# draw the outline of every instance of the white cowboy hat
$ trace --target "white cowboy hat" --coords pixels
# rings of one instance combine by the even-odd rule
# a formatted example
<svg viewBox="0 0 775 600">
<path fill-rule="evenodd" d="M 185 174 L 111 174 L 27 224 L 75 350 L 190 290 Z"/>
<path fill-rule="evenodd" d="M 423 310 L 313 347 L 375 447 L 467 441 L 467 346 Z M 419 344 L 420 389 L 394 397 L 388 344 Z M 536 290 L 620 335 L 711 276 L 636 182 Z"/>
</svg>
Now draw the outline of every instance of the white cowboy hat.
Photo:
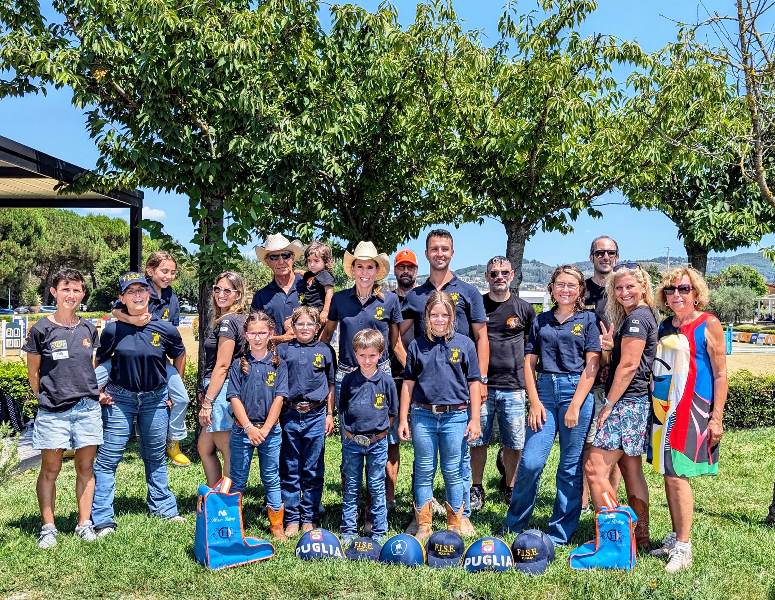
<svg viewBox="0 0 775 600">
<path fill-rule="evenodd" d="M 390 272 L 390 261 L 387 254 L 378 252 L 374 244 L 370 241 L 360 241 L 356 247 L 353 254 L 345 251 L 343 261 L 343 269 L 350 279 L 354 279 L 352 268 L 354 260 L 373 260 L 377 265 L 377 273 L 375 277 L 375 281 L 379 281 L 385 278 Z"/>
<path fill-rule="evenodd" d="M 265 239 L 264 246 L 256 246 L 255 251 L 259 261 L 264 261 L 267 254 L 280 252 L 286 250 L 292 251 L 294 255 L 294 260 L 298 260 L 304 253 L 304 246 L 299 240 L 289 241 L 283 234 L 272 234 Z"/>
</svg>

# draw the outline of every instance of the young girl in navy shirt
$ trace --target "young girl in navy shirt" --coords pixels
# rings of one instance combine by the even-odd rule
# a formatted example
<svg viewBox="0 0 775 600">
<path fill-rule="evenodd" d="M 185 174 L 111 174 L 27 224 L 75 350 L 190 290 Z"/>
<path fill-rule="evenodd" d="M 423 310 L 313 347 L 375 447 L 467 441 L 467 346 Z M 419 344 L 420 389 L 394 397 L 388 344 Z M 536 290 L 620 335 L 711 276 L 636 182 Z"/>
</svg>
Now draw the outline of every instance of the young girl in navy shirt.
<svg viewBox="0 0 775 600">
<path fill-rule="evenodd" d="M 282 495 L 285 508 L 286 536 L 296 535 L 301 525 L 304 532 L 311 530 L 319 523 L 324 471 L 324 438 L 333 433 L 334 387 L 336 368 L 336 360 L 332 348 L 327 344 L 316 340 L 320 319 L 319 310 L 310 306 L 301 306 L 294 310 L 290 319 L 295 339 L 278 347 L 278 354 L 287 365 L 289 380 L 289 394 L 280 416 L 282 428 L 282 447 L 280 464 Z"/>
<path fill-rule="evenodd" d="M 276 539 L 286 540 L 283 530 L 283 508 L 280 488 L 279 463 L 281 432 L 278 422 L 283 400 L 288 394 L 288 375 L 286 366 L 268 347 L 269 339 L 275 332 L 275 323 L 265 312 L 257 311 L 249 315 L 245 322 L 245 335 L 249 348 L 249 354 L 246 359 L 235 359 L 230 368 L 226 394 L 234 414 L 234 422 L 231 433 L 230 444 L 231 461 L 230 465 L 231 491 L 242 492 L 246 486 L 254 450 L 258 450 L 260 475 L 265 491 L 271 533 Z"/>
<path fill-rule="evenodd" d="M 437 453 L 445 484 L 447 519 L 447 529 L 459 532 L 464 509 L 464 484 L 467 471 L 465 445 L 480 437 L 480 411 L 479 370 L 475 346 L 471 339 L 455 331 L 455 305 L 448 293 L 436 291 L 430 294 L 425 307 L 425 335 L 412 341 L 409 345 L 403 385 L 401 392 L 399 435 L 402 440 L 412 439 L 414 448 L 414 492 L 415 510 L 418 527 L 416 537 L 422 541 L 431 535 L 433 483 Z M 411 429 L 408 421 L 411 404 Z"/>
</svg>

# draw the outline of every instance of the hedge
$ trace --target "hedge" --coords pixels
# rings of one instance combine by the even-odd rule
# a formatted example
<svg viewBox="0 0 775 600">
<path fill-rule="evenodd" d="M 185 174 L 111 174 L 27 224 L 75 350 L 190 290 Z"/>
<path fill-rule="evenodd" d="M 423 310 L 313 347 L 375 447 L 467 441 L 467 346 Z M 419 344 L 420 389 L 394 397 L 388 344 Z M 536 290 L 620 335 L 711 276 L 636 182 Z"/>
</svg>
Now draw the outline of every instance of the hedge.
<svg viewBox="0 0 775 600">
<path fill-rule="evenodd" d="M 728 429 L 740 429 L 775 426 L 775 375 L 755 375 L 746 370 L 740 370 L 729 377 L 729 395 L 725 411 L 724 424 Z M 28 385 L 26 367 L 22 362 L 0 362 L 0 391 L 14 399 L 22 405 L 23 414 L 27 417 L 34 417 L 37 407 L 37 402 Z M 192 402 L 187 415 L 187 425 L 190 431 L 195 431 L 196 413 L 195 409 L 196 373 L 195 364 L 188 362 L 184 382 Z"/>
</svg>

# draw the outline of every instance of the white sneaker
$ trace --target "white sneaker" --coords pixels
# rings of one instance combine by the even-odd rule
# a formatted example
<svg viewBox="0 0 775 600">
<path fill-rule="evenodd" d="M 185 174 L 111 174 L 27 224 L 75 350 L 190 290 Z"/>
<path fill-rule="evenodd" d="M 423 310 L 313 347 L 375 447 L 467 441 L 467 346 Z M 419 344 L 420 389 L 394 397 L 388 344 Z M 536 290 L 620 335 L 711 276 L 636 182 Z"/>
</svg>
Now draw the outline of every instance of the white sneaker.
<svg viewBox="0 0 775 600">
<path fill-rule="evenodd" d="M 57 541 L 56 537 L 59 532 L 53 524 L 44 524 L 41 528 L 38 539 L 38 548 L 45 549 L 51 548 L 57 545 Z"/>
<path fill-rule="evenodd" d="M 664 558 L 668 557 L 669 552 L 675 545 L 677 539 L 675 532 L 670 532 L 662 541 L 661 546 L 652 550 L 649 552 L 650 556 L 657 558 Z"/>
<path fill-rule="evenodd" d="M 115 527 L 111 526 L 106 526 L 96 531 L 96 536 L 99 540 L 99 538 L 103 538 L 112 534 L 115 532 Z"/>
<path fill-rule="evenodd" d="M 168 522 L 177 523 L 184 523 L 186 522 L 184 517 L 180 515 L 173 515 L 175 516 L 168 517 L 167 520 Z"/>
<path fill-rule="evenodd" d="M 692 566 L 692 550 L 690 542 L 684 542 L 676 541 L 675 545 L 669 552 L 668 556 L 669 560 L 665 568 L 666 573 L 672 574 L 682 570 L 687 569 Z"/>
<path fill-rule="evenodd" d="M 92 542 L 97 540 L 97 535 L 92 524 L 91 520 L 87 520 L 83 525 L 78 525 L 75 529 L 75 535 L 83 541 Z"/>
</svg>

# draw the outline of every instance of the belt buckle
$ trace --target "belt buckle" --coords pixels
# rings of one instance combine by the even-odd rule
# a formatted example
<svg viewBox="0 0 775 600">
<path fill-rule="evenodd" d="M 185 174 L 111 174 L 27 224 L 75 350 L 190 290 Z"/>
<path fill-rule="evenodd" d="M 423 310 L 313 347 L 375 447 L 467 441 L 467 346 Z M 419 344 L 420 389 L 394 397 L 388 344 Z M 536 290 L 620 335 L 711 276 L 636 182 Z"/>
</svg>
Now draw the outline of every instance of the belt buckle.
<svg viewBox="0 0 775 600">
<path fill-rule="evenodd" d="M 302 413 L 306 413 L 310 411 L 311 407 L 309 402 L 305 401 L 306 402 L 300 402 L 295 405 L 297 412 Z"/>
<path fill-rule="evenodd" d="M 432 414 L 443 414 L 447 412 L 446 406 L 445 405 L 441 405 L 435 404 L 437 405 L 432 405 L 432 406 L 431 410 Z"/>
<path fill-rule="evenodd" d="M 352 436 L 353 441 L 358 444 L 362 446 L 369 446 L 371 442 L 370 437 L 365 435 L 359 434 Z"/>
</svg>

